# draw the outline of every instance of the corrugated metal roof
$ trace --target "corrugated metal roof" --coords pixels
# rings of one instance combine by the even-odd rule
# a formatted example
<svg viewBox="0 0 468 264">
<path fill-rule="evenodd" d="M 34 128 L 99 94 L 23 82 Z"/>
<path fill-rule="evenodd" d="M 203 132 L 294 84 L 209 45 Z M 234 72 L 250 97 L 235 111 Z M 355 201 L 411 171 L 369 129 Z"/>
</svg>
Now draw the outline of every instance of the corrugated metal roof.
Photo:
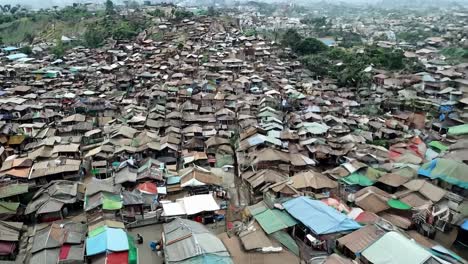
<svg viewBox="0 0 468 264">
<path fill-rule="evenodd" d="M 20 194 L 27 193 L 28 191 L 28 186 L 27 182 L 26 184 L 17 183 L 19 184 L 11 184 L 4 186 L 3 185 L 0 189 L 0 198 L 4 198 L 9 197 Z"/>
<path fill-rule="evenodd" d="M 337 242 L 347 248 L 356 255 L 361 252 L 365 249 L 371 244 L 385 234 L 385 231 L 381 229 L 374 225 L 368 225 L 347 235 L 338 239 Z"/>
<path fill-rule="evenodd" d="M 276 209 L 268 209 L 264 211 L 254 216 L 254 217 L 259 223 L 265 232 L 268 234 L 296 225 L 297 221 L 291 216 L 287 212 Z"/>
</svg>

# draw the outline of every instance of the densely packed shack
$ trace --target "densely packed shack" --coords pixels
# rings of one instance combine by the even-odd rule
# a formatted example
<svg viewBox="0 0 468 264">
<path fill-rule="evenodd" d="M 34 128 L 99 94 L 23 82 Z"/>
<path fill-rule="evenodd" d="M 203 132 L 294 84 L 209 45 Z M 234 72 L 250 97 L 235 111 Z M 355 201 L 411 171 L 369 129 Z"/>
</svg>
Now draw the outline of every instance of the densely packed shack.
<svg viewBox="0 0 468 264">
<path fill-rule="evenodd" d="M 74 47 L 60 61 L 47 54 L 24 57 L 12 48 L 3 49 L 0 73 L 0 178 L 0 258 L 21 263 L 137 263 L 138 256 L 134 239 L 125 228 L 164 223 L 162 245 L 166 262 L 215 261 L 230 263 L 350 263 L 352 259 L 366 263 L 455 263 L 463 261 L 452 249 L 452 244 L 467 245 L 468 131 L 466 108 L 468 97 L 467 64 L 445 70 L 436 69 L 412 76 L 402 76 L 373 69 L 375 83 L 369 88 L 338 87 L 335 80 L 316 81 L 288 51 L 261 36 L 244 36 L 239 28 L 218 18 L 204 16 L 178 22 L 164 22 L 148 29 L 133 42 L 108 41 L 103 48 Z M 225 232 L 216 236 L 202 224 L 225 223 Z M 387 113 L 377 116 L 365 112 L 370 105 Z M 146 36 L 158 33 L 163 39 L 156 41 Z"/>
</svg>

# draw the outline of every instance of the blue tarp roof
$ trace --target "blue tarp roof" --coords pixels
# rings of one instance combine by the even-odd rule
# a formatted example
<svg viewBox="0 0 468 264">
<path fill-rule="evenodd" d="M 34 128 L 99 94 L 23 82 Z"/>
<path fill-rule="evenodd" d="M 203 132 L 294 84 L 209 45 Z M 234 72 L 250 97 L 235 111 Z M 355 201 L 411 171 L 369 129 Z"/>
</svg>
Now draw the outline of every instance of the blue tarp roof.
<svg viewBox="0 0 468 264">
<path fill-rule="evenodd" d="M 166 184 L 175 184 L 180 183 L 181 179 L 181 177 L 177 176 L 171 176 L 173 177 L 168 177 L 166 180 Z"/>
<path fill-rule="evenodd" d="M 88 256 L 96 255 L 108 251 L 112 251 L 116 252 L 123 251 L 128 251 L 129 247 L 127 236 L 124 230 L 116 228 L 106 228 L 105 231 L 95 236 L 86 239 L 86 251 Z"/>
<path fill-rule="evenodd" d="M 320 39 L 317 39 L 323 43 L 328 46 L 332 46 L 336 44 L 336 41 L 334 39 L 330 38 L 318 38 Z"/>
<path fill-rule="evenodd" d="M 317 235 L 327 234 L 358 229 L 361 227 L 358 223 L 351 219 L 347 218 L 347 216 L 339 212 L 333 208 L 320 201 L 301 196 L 297 198 L 288 201 L 282 204 L 288 212 L 288 213 L 301 222 Z"/>
<path fill-rule="evenodd" d="M 462 229 L 467 230 L 468 230 L 468 219 L 465 219 L 461 226 Z"/>
<path fill-rule="evenodd" d="M 7 59 L 12 60 L 16 60 L 24 58 L 25 58 L 29 57 L 25 54 L 23 53 L 15 53 L 17 54 L 13 54 L 6 56 Z"/>
<path fill-rule="evenodd" d="M 19 48 L 13 46 L 9 46 L 4 48 L 1 50 L 9 52 L 10 51 L 15 51 L 19 49 Z"/>
<path fill-rule="evenodd" d="M 468 174 L 466 174 L 468 167 L 465 163 L 450 159 L 438 158 L 424 164 L 419 168 L 418 173 L 420 175 L 428 177 L 431 179 L 439 179 L 462 188 L 468 189 Z"/>
</svg>

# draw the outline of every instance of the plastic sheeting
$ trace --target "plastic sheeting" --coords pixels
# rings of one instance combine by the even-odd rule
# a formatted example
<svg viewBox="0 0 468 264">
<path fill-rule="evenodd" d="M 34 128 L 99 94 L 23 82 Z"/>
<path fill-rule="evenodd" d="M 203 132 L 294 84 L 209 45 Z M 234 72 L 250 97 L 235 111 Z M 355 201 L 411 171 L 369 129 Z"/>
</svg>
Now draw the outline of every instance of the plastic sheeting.
<svg viewBox="0 0 468 264">
<path fill-rule="evenodd" d="M 254 217 L 259 223 L 263 229 L 267 234 L 270 234 L 283 229 L 296 225 L 297 221 L 293 218 L 286 212 L 275 209 L 271 210 L 272 209 L 268 209 L 263 212 L 255 215 Z"/>
<path fill-rule="evenodd" d="M 221 240 L 212 233 L 202 224 L 192 221 L 178 218 L 171 222 L 163 225 L 165 239 L 164 252 L 166 263 L 170 263 L 175 262 L 179 263 L 183 261 L 185 263 L 232 263 L 229 254 Z M 213 260 L 217 260 L 220 262 L 209 262 Z"/>
<path fill-rule="evenodd" d="M 16 247 L 16 243 L 14 242 L 10 242 L 0 241 L 0 256 L 7 255 L 13 253 Z"/>
<path fill-rule="evenodd" d="M 128 259 L 128 264 L 137 264 L 138 262 L 138 250 L 136 246 L 135 245 L 135 239 L 131 236 L 127 234 L 128 244 L 129 244 Z"/>
<path fill-rule="evenodd" d="M 288 212 L 288 213 L 301 222 L 310 229 L 317 235 L 327 234 L 351 230 L 359 229 L 361 226 L 353 220 L 346 217 L 346 215 L 342 214 L 333 208 L 326 205 L 320 201 L 315 200 L 305 197 L 297 197 L 282 204 Z"/>
<path fill-rule="evenodd" d="M 102 253 L 108 251 L 115 251 L 113 252 L 125 251 L 129 249 L 128 239 L 127 238 L 127 234 L 121 229 L 110 228 L 106 228 L 106 231 L 92 237 L 86 238 L 86 247 L 87 255 L 90 256 Z"/>
<path fill-rule="evenodd" d="M 371 180 L 367 177 L 366 176 L 356 172 L 355 172 L 350 175 L 344 178 L 341 180 L 347 184 L 351 185 L 370 186 L 374 184 L 375 182 Z"/>
<path fill-rule="evenodd" d="M 466 173 L 468 170 L 468 165 L 458 161 L 446 159 L 439 158 L 427 163 L 422 165 L 420 169 L 418 170 L 418 174 L 428 177 L 432 179 L 440 179 L 449 183 L 460 187 L 468 190 L 468 174 Z"/>
<path fill-rule="evenodd" d="M 373 263 L 400 264 L 418 264 L 425 263 L 431 256 L 431 254 L 415 242 L 410 240 L 398 233 L 393 231 L 387 233 L 363 251 L 362 254 L 366 259 Z"/>
<path fill-rule="evenodd" d="M 85 199 L 85 211 L 88 211 L 102 205 L 102 208 L 106 210 L 118 210 L 122 208 L 123 204 L 122 200 L 120 195 L 116 194 L 108 193 L 104 192 L 100 192 L 90 197 L 87 196 Z"/>
<path fill-rule="evenodd" d="M 129 253 L 126 251 L 122 252 L 114 252 L 110 253 L 107 255 L 106 264 L 119 264 L 128 263 L 128 257 Z"/>
<path fill-rule="evenodd" d="M 211 194 L 204 194 L 202 195 L 196 195 L 182 198 L 178 200 L 174 203 L 162 203 L 164 214 L 164 216 L 175 216 L 188 215 L 192 215 L 203 212 L 215 211 L 221 209 Z"/>
</svg>

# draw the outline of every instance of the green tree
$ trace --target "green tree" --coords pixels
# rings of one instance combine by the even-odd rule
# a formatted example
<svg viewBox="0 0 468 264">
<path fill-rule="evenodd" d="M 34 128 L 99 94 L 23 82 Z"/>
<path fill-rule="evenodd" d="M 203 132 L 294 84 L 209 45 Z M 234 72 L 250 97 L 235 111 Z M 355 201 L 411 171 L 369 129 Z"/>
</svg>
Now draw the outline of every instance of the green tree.
<svg viewBox="0 0 468 264">
<path fill-rule="evenodd" d="M 110 0 L 106 0 L 105 7 L 105 11 L 107 15 L 111 15 L 115 14 L 115 12 L 114 3 Z"/>
<path fill-rule="evenodd" d="M 94 48 L 100 47 L 104 42 L 106 37 L 108 36 L 107 31 L 102 27 L 98 25 L 90 25 L 92 26 L 88 26 L 84 34 L 84 41 L 87 47 Z"/>
<path fill-rule="evenodd" d="M 148 11 L 147 13 L 152 16 L 155 17 L 165 17 L 165 12 L 160 9 L 156 9 L 152 11 Z"/>
<path fill-rule="evenodd" d="M 327 50 L 328 47 L 325 44 L 318 40 L 314 38 L 307 38 L 299 42 L 299 44 L 295 45 L 294 50 L 298 53 L 302 55 L 314 54 Z"/>
<path fill-rule="evenodd" d="M 21 52 L 28 55 L 32 54 L 32 48 L 28 45 L 29 46 L 24 46 L 20 48 L 20 52 Z"/>
<path fill-rule="evenodd" d="M 327 57 L 321 54 L 317 54 L 313 55 L 309 55 L 302 58 L 301 59 L 302 62 L 304 66 L 314 74 L 314 77 L 321 77 L 328 76 L 329 74 L 329 69 L 331 69 L 331 65 L 329 59 L 328 61 Z"/>
<path fill-rule="evenodd" d="M 27 32 L 24 37 L 24 41 L 30 44 L 33 43 L 35 37 L 32 33 L 28 32 Z"/>
<path fill-rule="evenodd" d="M 336 47 L 328 50 L 327 55 L 327 57 L 333 60 L 347 60 L 350 55 L 345 48 Z"/>
<path fill-rule="evenodd" d="M 217 14 L 217 13 L 213 6 L 210 6 L 207 10 L 207 15 L 210 16 L 216 16 Z"/>
<path fill-rule="evenodd" d="M 116 39 L 130 39 L 134 37 L 138 34 L 136 30 L 126 21 L 123 21 L 116 27 L 112 33 L 112 36 Z"/>
<path fill-rule="evenodd" d="M 63 57 L 65 54 L 65 48 L 64 44 L 61 40 L 57 40 L 56 43 L 56 44 L 52 49 L 52 54 L 59 58 Z"/>
<path fill-rule="evenodd" d="M 10 13 L 13 14 L 14 14 L 18 11 L 20 10 L 20 5 L 17 5 L 15 6 L 10 9 Z"/>
<path fill-rule="evenodd" d="M 175 18 L 175 14 L 176 10 L 177 9 L 173 8 L 171 10 L 171 18 L 174 19 Z"/>
<path fill-rule="evenodd" d="M 298 43 L 302 41 L 302 36 L 294 29 L 289 29 L 283 34 L 281 42 L 283 46 L 294 48 Z"/>
<path fill-rule="evenodd" d="M 177 21 L 179 21 L 193 17 L 194 14 L 192 12 L 184 10 L 176 10 L 174 13 L 174 19 Z"/>
</svg>

